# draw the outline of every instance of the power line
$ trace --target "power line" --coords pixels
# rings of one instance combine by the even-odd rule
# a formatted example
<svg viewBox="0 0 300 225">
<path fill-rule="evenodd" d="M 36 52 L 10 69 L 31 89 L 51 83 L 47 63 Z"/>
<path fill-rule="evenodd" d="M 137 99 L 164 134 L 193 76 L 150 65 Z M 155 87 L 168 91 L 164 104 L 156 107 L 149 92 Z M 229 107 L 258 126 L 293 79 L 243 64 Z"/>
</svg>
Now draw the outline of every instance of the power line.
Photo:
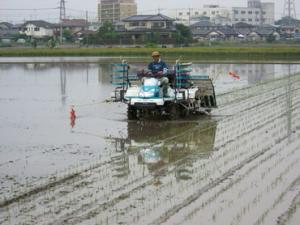
<svg viewBox="0 0 300 225">
<path fill-rule="evenodd" d="M 58 7 L 54 7 L 56 8 L 30 8 L 32 9 L 26 8 L 0 8 L 1 11 L 30 11 L 45 10 L 56 10 L 60 8 Z"/>
</svg>

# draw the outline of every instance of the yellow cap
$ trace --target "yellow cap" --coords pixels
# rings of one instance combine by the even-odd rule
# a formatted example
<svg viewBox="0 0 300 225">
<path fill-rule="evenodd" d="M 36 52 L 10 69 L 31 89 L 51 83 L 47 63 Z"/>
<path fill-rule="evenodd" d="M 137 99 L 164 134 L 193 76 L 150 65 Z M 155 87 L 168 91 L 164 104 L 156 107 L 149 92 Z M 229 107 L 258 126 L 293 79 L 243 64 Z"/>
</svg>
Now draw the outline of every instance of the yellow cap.
<svg viewBox="0 0 300 225">
<path fill-rule="evenodd" d="M 154 51 L 153 53 L 152 51 L 152 57 L 155 56 L 160 56 L 160 53 L 158 51 Z"/>
</svg>

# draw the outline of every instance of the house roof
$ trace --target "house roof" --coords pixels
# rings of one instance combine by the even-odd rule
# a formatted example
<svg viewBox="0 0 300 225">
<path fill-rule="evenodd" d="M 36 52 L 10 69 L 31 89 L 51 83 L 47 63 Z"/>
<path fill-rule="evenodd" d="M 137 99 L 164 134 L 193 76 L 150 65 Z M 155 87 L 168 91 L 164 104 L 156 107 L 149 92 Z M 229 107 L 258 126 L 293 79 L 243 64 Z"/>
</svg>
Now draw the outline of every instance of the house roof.
<svg viewBox="0 0 300 225">
<path fill-rule="evenodd" d="M 260 27 L 256 29 L 255 32 L 263 36 L 267 36 L 274 33 L 276 31 L 273 29 L 268 29 L 261 27 Z"/>
<path fill-rule="evenodd" d="M 10 23 L 6 22 L 0 22 L 0 26 L 3 27 L 4 26 L 8 28 L 6 29 L 10 29 L 14 27 L 14 25 Z"/>
<path fill-rule="evenodd" d="M 174 29 L 156 29 L 150 28 L 152 29 L 142 28 L 135 28 L 133 29 L 128 30 L 124 29 L 121 29 L 117 31 L 119 32 L 134 33 L 152 33 L 152 32 L 167 33 L 173 32 L 176 30 Z"/>
<path fill-rule="evenodd" d="M 87 21 L 83 19 L 65 19 L 62 21 L 62 25 L 68 27 L 86 27 L 87 25 Z"/>
<path fill-rule="evenodd" d="M 240 29 L 235 29 L 235 32 L 239 34 L 241 34 L 245 36 L 249 34 L 252 30 L 248 28 L 238 28 Z"/>
<path fill-rule="evenodd" d="M 136 15 L 128 17 L 122 20 L 122 21 L 127 22 L 144 21 L 173 21 L 175 20 L 167 16 L 160 14 L 156 14 L 158 15 Z"/>
<path fill-rule="evenodd" d="M 216 24 L 213 23 L 207 20 L 204 20 L 200 21 L 190 26 L 193 28 L 198 27 L 216 27 Z"/>
<path fill-rule="evenodd" d="M 24 27 L 28 25 L 28 24 L 32 24 L 38 27 L 49 28 L 49 29 L 55 27 L 55 25 L 51 23 L 41 20 L 34 20 L 30 21 L 27 21 L 21 26 Z"/>
<path fill-rule="evenodd" d="M 254 26 L 250 24 L 242 22 L 239 22 L 233 25 L 235 28 L 253 28 Z"/>
<path fill-rule="evenodd" d="M 237 32 L 231 27 L 222 27 L 217 30 L 221 32 L 225 35 L 237 35 Z"/>
</svg>

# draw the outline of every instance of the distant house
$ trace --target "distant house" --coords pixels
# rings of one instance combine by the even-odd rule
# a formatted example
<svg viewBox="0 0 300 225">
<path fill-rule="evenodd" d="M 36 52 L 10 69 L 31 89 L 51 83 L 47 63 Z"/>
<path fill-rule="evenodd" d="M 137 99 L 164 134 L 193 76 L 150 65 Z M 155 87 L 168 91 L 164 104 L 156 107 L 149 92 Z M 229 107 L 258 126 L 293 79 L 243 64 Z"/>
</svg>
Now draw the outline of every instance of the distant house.
<svg viewBox="0 0 300 225">
<path fill-rule="evenodd" d="M 202 20 L 190 26 L 192 34 L 193 34 L 193 38 L 197 40 L 233 40 L 237 35 L 237 34 L 233 29 L 232 27 L 228 25 L 224 26 L 222 25 L 218 25 L 208 20 Z"/>
<path fill-rule="evenodd" d="M 282 39 L 294 39 L 296 33 L 300 33 L 300 20 L 295 19 L 293 18 L 285 17 L 278 21 L 276 21 L 276 25 L 278 25 L 278 31 L 280 34 Z"/>
<path fill-rule="evenodd" d="M 191 30 L 212 30 L 217 28 L 219 26 L 209 20 L 209 19 L 210 18 L 206 19 L 207 18 L 203 19 L 195 23 L 190 26 Z"/>
<path fill-rule="evenodd" d="M 83 39 L 89 35 L 95 34 L 96 32 L 97 31 L 87 30 L 81 30 L 83 31 L 79 31 L 72 34 L 72 39 L 77 42 L 79 42 L 83 40 Z"/>
<path fill-rule="evenodd" d="M 64 19 L 61 24 L 63 28 L 71 31 L 71 33 L 75 33 L 79 31 L 86 30 L 88 30 L 89 25 L 87 21 L 88 20 L 80 19 Z"/>
<path fill-rule="evenodd" d="M 209 18 L 206 19 L 204 19 L 190 26 L 191 31 L 194 39 L 201 40 L 213 38 L 221 36 L 221 34 L 215 31 L 218 29 L 217 25 L 209 21 Z"/>
<path fill-rule="evenodd" d="M 94 31 L 95 32 L 99 30 L 101 26 L 101 23 L 99 22 L 93 22 L 89 23 L 88 31 L 89 30 L 90 31 Z"/>
<path fill-rule="evenodd" d="M 0 25 L 0 38 L 3 42 L 3 40 L 8 41 L 12 39 L 19 33 L 19 29 L 18 26 L 14 25 L 10 23 L 5 22 L 1 22 Z"/>
<path fill-rule="evenodd" d="M 233 25 L 233 27 L 234 31 L 240 36 L 242 36 L 247 37 L 249 33 L 250 34 L 253 30 L 254 32 L 255 26 L 242 22 L 240 22 Z"/>
<path fill-rule="evenodd" d="M 159 35 L 160 40 L 162 40 L 162 42 L 167 41 L 167 40 L 172 38 L 172 33 L 176 32 L 175 31 L 174 19 L 168 17 L 161 14 L 156 14 L 158 15 L 139 15 L 131 16 L 122 20 L 123 24 L 123 26 L 118 25 L 117 28 L 118 28 L 118 32 L 121 32 L 130 35 L 133 40 L 137 40 L 144 41 L 147 35 L 155 33 Z"/>
<path fill-rule="evenodd" d="M 20 33 L 32 37 L 36 38 L 40 38 L 53 37 L 54 35 L 55 25 L 42 20 L 37 20 L 33 21 L 28 21 L 26 22 L 22 25 Z"/>
<path fill-rule="evenodd" d="M 277 30 L 277 27 L 276 27 L 272 25 L 264 25 L 257 27 L 255 30 L 256 33 L 260 36 L 262 40 L 267 40 L 268 37 L 272 35 L 273 37 L 274 35 L 275 40 L 280 40 L 280 34 Z"/>
<path fill-rule="evenodd" d="M 6 22 L 1 22 L 0 24 L 0 28 L 1 32 L 3 30 L 11 30 L 12 29 L 14 25 L 10 23 Z"/>
</svg>

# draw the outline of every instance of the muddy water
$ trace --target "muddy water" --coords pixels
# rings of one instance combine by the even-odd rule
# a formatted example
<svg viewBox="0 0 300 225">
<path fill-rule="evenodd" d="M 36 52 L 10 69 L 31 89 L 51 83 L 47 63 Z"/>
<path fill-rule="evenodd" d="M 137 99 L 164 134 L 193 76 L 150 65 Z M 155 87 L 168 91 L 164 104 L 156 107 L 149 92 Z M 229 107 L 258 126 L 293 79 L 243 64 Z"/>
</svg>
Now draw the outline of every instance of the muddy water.
<svg viewBox="0 0 300 225">
<path fill-rule="evenodd" d="M 194 64 L 193 74 L 209 75 L 214 79 L 219 107 L 211 117 L 192 117 L 182 121 L 126 121 L 126 105 L 105 102 L 113 88 L 110 82 L 110 67 L 108 63 L 75 63 L 0 64 L 0 224 L 273 224 L 277 221 L 282 224 L 297 224 L 300 189 L 299 183 L 300 159 L 299 149 L 300 123 L 300 84 L 300 65 L 260 64 Z M 75 105 L 77 119 L 71 127 L 69 116 L 70 105 Z M 145 64 L 133 63 L 131 67 L 133 73 Z M 227 75 L 232 71 L 240 75 L 240 80 Z"/>
</svg>

